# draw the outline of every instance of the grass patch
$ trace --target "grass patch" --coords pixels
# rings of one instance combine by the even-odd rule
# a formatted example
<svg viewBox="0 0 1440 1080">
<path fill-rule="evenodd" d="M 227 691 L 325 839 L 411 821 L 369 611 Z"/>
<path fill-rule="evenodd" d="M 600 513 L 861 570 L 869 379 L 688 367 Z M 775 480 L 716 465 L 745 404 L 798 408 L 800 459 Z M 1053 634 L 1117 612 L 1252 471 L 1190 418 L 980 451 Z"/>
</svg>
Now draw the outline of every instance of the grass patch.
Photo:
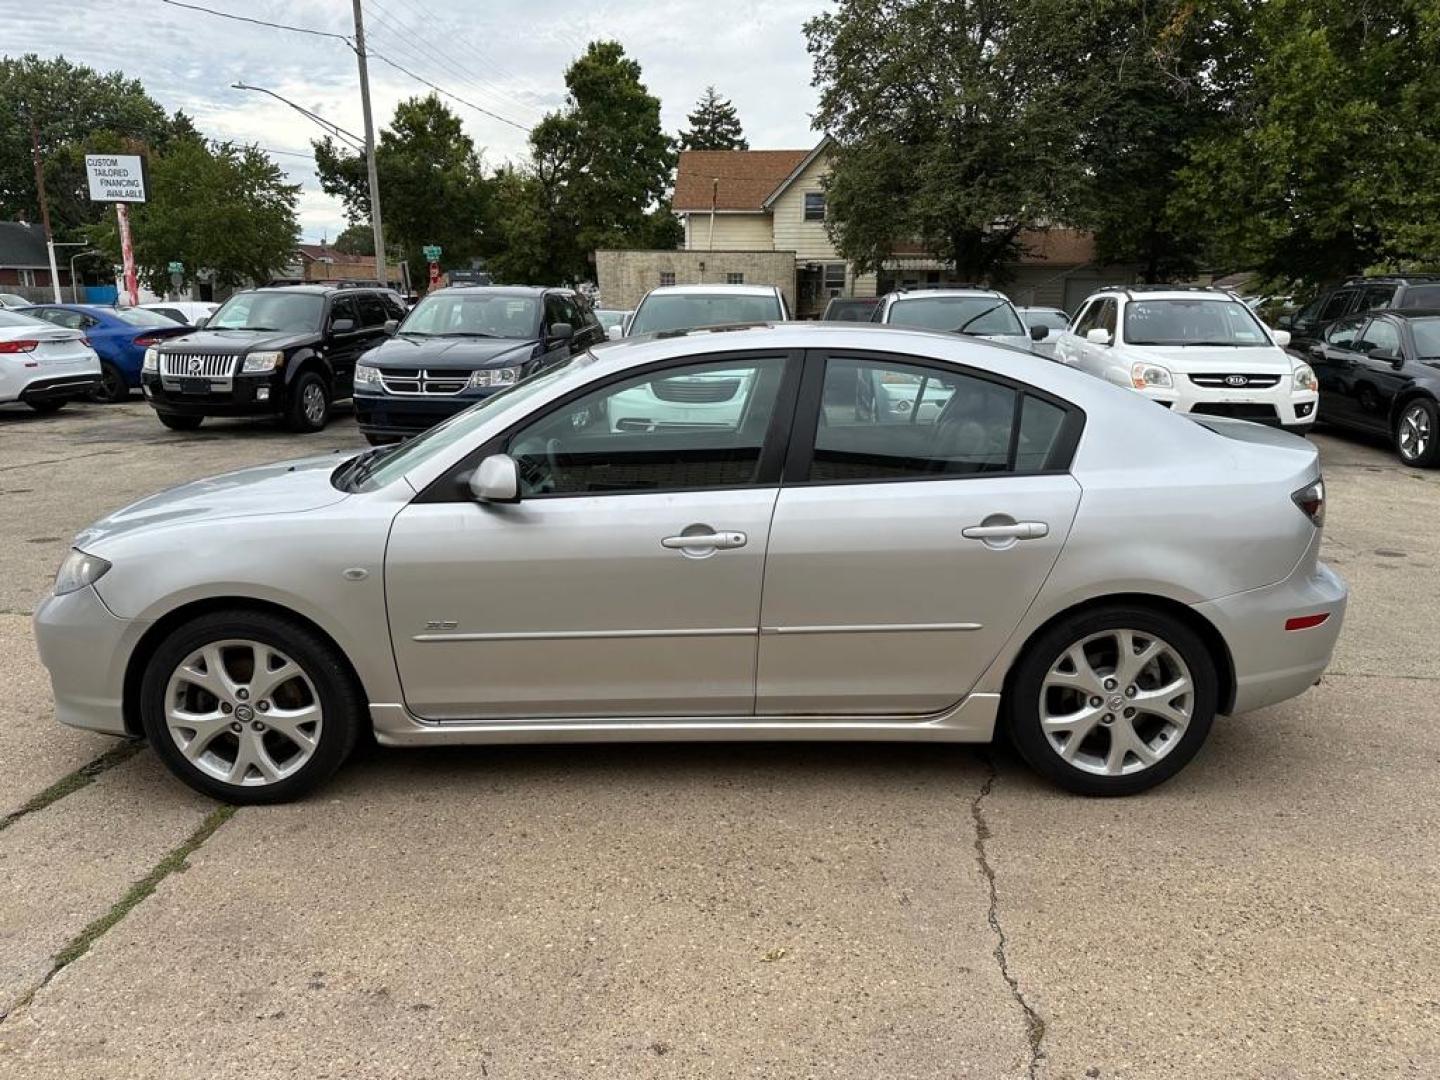
<svg viewBox="0 0 1440 1080">
<path fill-rule="evenodd" d="M 0 819 L 0 832 L 23 818 L 47 807 L 67 796 L 90 785 L 100 775 L 132 757 L 146 744 L 138 739 L 124 741 L 83 766 L 58 780 L 18 808 Z"/>
</svg>

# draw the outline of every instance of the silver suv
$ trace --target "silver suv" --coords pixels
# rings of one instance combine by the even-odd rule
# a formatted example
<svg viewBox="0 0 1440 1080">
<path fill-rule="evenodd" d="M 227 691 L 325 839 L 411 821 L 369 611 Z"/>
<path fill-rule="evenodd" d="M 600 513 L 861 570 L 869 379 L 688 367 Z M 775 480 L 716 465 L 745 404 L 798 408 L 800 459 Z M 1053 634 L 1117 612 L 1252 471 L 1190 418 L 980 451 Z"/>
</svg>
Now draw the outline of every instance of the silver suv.
<svg viewBox="0 0 1440 1080">
<path fill-rule="evenodd" d="M 903 288 L 883 296 L 872 318 L 876 323 L 944 331 L 994 341 L 1032 351 L 1034 342 L 1041 340 L 1047 335 L 1036 330 L 1027 330 L 1010 299 L 999 291 L 973 286 L 917 289 Z"/>
</svg>

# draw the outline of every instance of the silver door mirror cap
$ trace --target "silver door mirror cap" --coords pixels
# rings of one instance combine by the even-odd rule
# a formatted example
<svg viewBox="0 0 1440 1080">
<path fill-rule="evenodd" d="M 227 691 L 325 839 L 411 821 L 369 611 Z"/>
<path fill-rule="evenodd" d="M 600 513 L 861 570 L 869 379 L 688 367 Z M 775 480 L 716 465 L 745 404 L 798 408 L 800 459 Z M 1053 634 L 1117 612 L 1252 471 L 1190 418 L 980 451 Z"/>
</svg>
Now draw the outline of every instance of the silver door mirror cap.
<svg viewBox="0 0 1440 1080">
<path fill-rule="evenodd" d="M 1100 328 L 1093 328 L 1086 332 L 1086 341 L 1090 343 L 1102 345 L 1107 345 L 1111 344 L 1111 335 L 1110 331 Z"/>
<path fill-rule="evenodd" d="M 518 462 L 508 454 L 494 454 L 483 459 L 471 475 L 469 485 L 472 496 L 478 501 L 494 503 L 514 503 L 520 501 Z"/>
<path fill-rule="evenodd" d="M 1289 331 L 1282 329 L 1275 329 L 1271 331 L 1273 341 L 1276 346 L 1283 348 L 1289 346 L 1292 340 L 1292 336 Z"/>
</svg>

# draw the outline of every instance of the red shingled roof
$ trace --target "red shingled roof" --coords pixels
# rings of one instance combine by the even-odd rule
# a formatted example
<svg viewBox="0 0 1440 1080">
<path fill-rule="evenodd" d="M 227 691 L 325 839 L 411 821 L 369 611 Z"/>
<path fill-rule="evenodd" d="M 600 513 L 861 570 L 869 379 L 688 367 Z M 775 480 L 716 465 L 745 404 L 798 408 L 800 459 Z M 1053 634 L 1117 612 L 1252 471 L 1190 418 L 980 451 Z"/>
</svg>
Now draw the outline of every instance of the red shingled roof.
<svg viewBox="0 0 1440 1080">
<path fill-rule="evenodd" d="M 718 196 L 714 207 L 719 210 L 761 211 L 765 200 L 801 163 L 811 153 L 810 149 L 795 150 L 725 151 L 683 151 L 679 154 L 673 208 L 677 212 L 710 210 L 714 180 L 718 179 Z"/>
</svg>

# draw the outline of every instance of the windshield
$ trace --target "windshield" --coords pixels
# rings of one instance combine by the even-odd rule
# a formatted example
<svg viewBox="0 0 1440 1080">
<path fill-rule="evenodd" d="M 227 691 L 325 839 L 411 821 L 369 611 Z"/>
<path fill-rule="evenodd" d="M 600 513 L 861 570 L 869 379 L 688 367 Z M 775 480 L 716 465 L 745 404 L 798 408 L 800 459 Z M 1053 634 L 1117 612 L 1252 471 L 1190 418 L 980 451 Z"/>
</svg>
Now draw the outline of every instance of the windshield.
<svg viewBox="0 0 1440 1080">
<path fill-rule="evenodd" d="M 1065 330 L 1068 326 L 1068 317 L 1064 312 L 1039 309 L 1020 310 L 1020 316 L 1027 327 L 1042 327 L 1053 330 Z"/>
<path fill-rule="evenodd" d="M 999 335 L 1022 336 L 1026 333 L 1008 299 L 994 296 L 925 296 L 898 300 L 892 305 L 887 318 L 888 324 L 940 330 L 971 335 Z"/>
<path fill-rule="evenodd" d="M 122 308 L 114 310 L 114 314 L 122 320 L 132 325 L 143 327 L 162 327 L 173 328 L 176 324 L 174 320 L 151 310 L 139 308 Z"/>
<path fill-rule="evenodd" d="M 1134 300 L 1125 307 L 1124 337 L 1127 344 L 1162 346 L 1266 346 L 1271 342 L 1262 325 L 1245 305 L 1237 301 L 1205 298 Z"/>
<path fill-rule="evenodd" d="M 540 302 L 537 298 L 479 292 L 444 292 L 425 297 L 406 317 L 399 330 L 403 334 L 425 336 L 458 336 L 530 339 L 537 337 L 540 318 Z"/>
<path fill-rule="evenodd" d="M 208 322 L 205 329 L 256 330 L 305 332 L 319 330 L 324 306 L 323 296 L 314 294 L 274 291 L 241 292 L 228 299 Z"/>
<path fill-rule="evenodd" d="M 1417 357 L 1424 359 L 1440 359 L 1440 317 L 1428 317 L 1409 320 L 1414 338 Z"/>
<path fill-rule="evenodd" d="M 365 491 L 377 489 L 408 473 L 413 469 L 465 439 L 494 415 L 545 389 L 580 366 L 594 361 L 593 355 L 582 353 L 565 362 L 525 379 L 506 389 L 491 395 L 409 441 L 393 446 L 380 447 L 349 461 L 334 474 L 334 482 L 348 490 Z M 348 471 L 353 467 L 357 470 L 353 475 Z"/>
<path fill-rule="evenodd" d="M 832 300 L 824 313 L 825 321 L 832 321 L 870 322 L 878 302 L 870 299 L 857 299 L 853 300 Z"/>
<path fill-rule="evenodd" d="M 776 295 L 688 294 L 647 295 L 636 312 L 629 330 L 631 336 L 655 332 L 681 330 L 703 327 L 774 321 L 784 318 Z"/>
</svg>

